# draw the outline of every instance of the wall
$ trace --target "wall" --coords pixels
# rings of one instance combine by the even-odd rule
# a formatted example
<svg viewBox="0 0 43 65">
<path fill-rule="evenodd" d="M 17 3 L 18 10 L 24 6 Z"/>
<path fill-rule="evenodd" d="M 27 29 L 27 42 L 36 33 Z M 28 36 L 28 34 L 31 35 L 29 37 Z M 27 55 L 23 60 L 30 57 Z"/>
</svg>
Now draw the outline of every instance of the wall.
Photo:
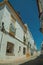
<svg viewBox="0 0 43 65">
<path fill-rule="evenodd" d="M 23 45 L 22 43 L 10 36 L 1 32 L 3 36 L 2 38 L 1 49 L 0 54 L 0 58 L 4 59 L 7 58 L 8 59 L 9 58 L 13 58 L 14 57 L 14 58 L 18 57 L 23 56 L 23 48 L 24 46 L 27 50 L 27 46 Z M 15 56 L 7 56 L 6 53 L 7 42 L 10 42 L 14 44 L 14 54 Z M 19 54 L 18 52 L 19 50 L 19 46 L 21 46 L 21 50 Z"/>
<path fill-rule="evenodd" d="M 4 26 L 6 31 L 9 32 L 9 26 L 11 22 L 10 15 L 10 13 L 7 9 L 5 5 L 3 12 L 4 13 L 3 16 L 2 22 L 4 22 Z"/>
<path fill-rule="evenodd" d="M 17 20 L 16 23 L 16 37 L 22 41 L 23 43 L 23 40 L 24 32 L 22 28 L 18 22 Z"/>
<path fill-rule="evenodd" d="M 4 22 L 4 26 L 6 31 L 9 32 L 9 28 L 11 21 L 12 23 L 11 18 L 11 11 L 10 13 L 6 7 L 5 5 L 3 12 L 4 13 L 3 16 L 2 22 Z M 16 19 L 15 25 L 16 31 L 16 37 L 22 41 L 23 41 L 24 32 L 22 27 L 20 25 Z"/>
<path fill-rule="evenodd" d="M 5 9 L 0 10 L 0 28 L 1 30 L 1 25 L 3 24 L 1 24 L 3 16 L 3 11 Z"/>
<path fill-rule="evenodd" d="M 34 40 L 32 36 L 32 35 L 28 29 L 28 42 L 30 42 L 32 49 L 34 45 Z"/>
<path fill-rule="evenodd" d="M 29 29 L 27 31 L 27 40 L 28 38 L 27 42 L 28 40 L 27 44 L 29 41 L 29 53 L 31 54 L 32 53 L 33 55 L 34 49 L 33 51 L 34 47 L 34 40 L 31 33 Z M 31 43 L 31 48 L 30 46 Z"/>
</svg>

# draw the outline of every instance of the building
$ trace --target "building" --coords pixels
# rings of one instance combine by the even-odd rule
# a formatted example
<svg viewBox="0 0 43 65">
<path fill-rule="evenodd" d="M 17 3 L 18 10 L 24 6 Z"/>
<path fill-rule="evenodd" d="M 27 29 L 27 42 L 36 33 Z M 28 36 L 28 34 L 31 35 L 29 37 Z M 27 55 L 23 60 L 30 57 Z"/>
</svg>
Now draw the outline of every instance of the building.
<svg viewBox="0 0 43 65">
<path fill-rule="evenodd" d="M 0 3 L 0 58 L 5 59 L 9 59 L 23 56 L 27 54 L 27 51 L 29 55 L 30 53 L 30 49 L 31 51 L 31 52 L 33 51 L 29 48 L 31 46 L 33 49 L 34 41 L 31 37 L 32 37 L 29 31 L 26 26 L 23 22 L 19 14 L 14 10 L 12 6 L 8 0 L 4 0 L 4 1 Z M 29 41 L 31 45 L 29 46 Z M 28 36 L 28 40 L 27 37 L 27 35 Z M 28 31 L 28 35 L 27 34 Z M 29 35 L 30 35 L 30 36 L 29 37 Z"/>
<path fill-rule="evenodd" d="M 12 58 L 17 57 L 19 57 L 25 55 L 27 51 L 26 39 L 25 38 L 26 33 L 27 29 L 26 26 L 25 26 L 17 12 L 14 10 L 9 2 L 10 1 L 5 0 L 4 1 L 0 3 L 0 54 L 1 58 L 7 58 L 14 57 Z"/>
<path fill-rule="evenodd" d="M 35 55 L 33 54 L 37 53 L 37 48 L 35 42 L 31 33 L 27 25 L 28 24 L 25 24 L 27 28 L 27 36 L 26 34 L 27 42 L 27 46 L 28 44 L 27 49 L 27 50 L 30 55 Z"/>
<path fill-rule="evenodd" d="M 39 13 L 40 23 L 40 30 L 43 34 L 43 0 L 37 0 L 37 4 Z"/>
<path fill-rule="evenodd" d="M 41 54 L 43 54 L 43 42 L 42 40 L 41 47 Z"/>
</svg>

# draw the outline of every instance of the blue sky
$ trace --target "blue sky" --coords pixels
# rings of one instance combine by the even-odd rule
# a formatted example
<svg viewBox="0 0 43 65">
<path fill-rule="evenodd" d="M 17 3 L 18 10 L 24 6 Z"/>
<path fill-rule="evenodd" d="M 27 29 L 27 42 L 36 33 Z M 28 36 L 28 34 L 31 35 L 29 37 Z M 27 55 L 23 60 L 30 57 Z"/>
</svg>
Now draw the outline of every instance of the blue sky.
<svg viewBox="0 0 43 65">
<path fill-rule="evenodd" d="M 40 30 L 40 21 L 38 15 L 39 17 L 38 10 L 36 0 L 9 0 L 12 5 L 16 11 L 19 11 L 22 19 L 24 22 L 25 24 L 26 22 L 32 34 L 38 49 L 39 51 L 41 43 L 43 39 L 43 35 L 40 31 L 39 28 Z M 3 0 L 0 0 L 1 1 Z"/>
</svg>

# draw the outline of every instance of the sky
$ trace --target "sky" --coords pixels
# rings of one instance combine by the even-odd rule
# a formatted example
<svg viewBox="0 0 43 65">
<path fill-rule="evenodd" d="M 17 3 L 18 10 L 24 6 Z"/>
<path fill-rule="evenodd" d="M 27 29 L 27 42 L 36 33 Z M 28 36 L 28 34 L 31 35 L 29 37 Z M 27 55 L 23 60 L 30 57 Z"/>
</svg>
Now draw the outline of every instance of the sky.
<svg viewBox="0 0 43 65">
<path fill-rule="evenodd" d="M 43 41 L 43 35 L 40 31 L 40 21 L 38 16 L 39 16 L 37 5 L 36 0 L 9 0 L 15 10 L 20 12 L 20 15 L 23 21 L 23 22 L 27 24 L 31 32 L 35 42 L 38 49 L 39 50 L 40 50 L 42 41 Z M 0 0 L 1 3 L 2 0 Z"/>
</svg>

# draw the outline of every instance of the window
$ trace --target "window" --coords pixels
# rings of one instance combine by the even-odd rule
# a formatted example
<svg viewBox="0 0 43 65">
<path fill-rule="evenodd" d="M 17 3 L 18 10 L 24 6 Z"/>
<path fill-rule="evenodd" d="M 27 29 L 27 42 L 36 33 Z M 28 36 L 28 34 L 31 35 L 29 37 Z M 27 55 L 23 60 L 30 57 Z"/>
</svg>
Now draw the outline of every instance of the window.
<svg viewBox="0 0 43 65">
<path fill-rule="evenodd" d="M 0 31 L 1 29 L 1 20 L 0 22 Z"/>
<path fill-rule="evenodd" d="M 4 22 L 2 22 L 2 29 L 0 30 L 5 31 L 4 24 Z"/>
<path fill-rule="evenodd" d="M 7 45 L 6 54 L 9 55 L 14 55 L 14 44 L 13 44 L 10 42 L 8 42 Z"/>
<path fill-rule="evenodd" d="M 16 29 L 13 22 L 10 24 L 10 34 L 14 36 L 15 36 L 16 30 Z"/>
<path fill-rule="evenodd" d="M 31 49 L 31 45 L 30 43 L 30 47 Z"/>
<path fill-rule="evenodd" d="M 19 49 L 18 54 L 21 50 L 21 46 L 19 46 Z"/>
<path fill-rule="evenodd" d="M 26 52 L 26 48 L 24 47 L 23 47 L 23 52 L 24 56 Z"/>
<path fill-rule="evenodd" d="M 30 43 L 28 41 L 28 47 L 27 45 L 28 49 L 30 47 Z"/>
<path fill-rule="evenodd" d="M 19 46 L 19 51 L 21 51 L 21 46 Z"/>
<path fill-rule="evenodd" d="M 26 43 L 26 39 L 24 34 L 23 41 L 24 39 L 24 45 Z"/>
</svg>

